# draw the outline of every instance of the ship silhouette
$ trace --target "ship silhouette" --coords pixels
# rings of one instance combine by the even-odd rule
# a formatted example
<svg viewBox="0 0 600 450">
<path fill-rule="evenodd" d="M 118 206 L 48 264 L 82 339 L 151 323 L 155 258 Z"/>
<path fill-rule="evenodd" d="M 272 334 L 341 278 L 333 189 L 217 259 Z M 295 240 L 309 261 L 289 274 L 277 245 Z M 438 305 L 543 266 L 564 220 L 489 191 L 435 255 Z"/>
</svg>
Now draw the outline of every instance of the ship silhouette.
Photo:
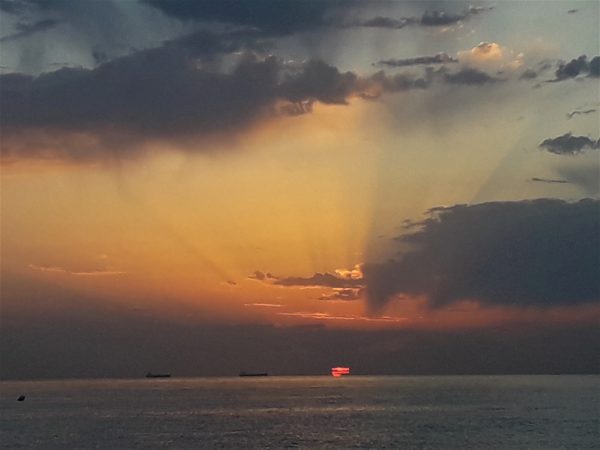
<svg viewBox="0 0 600 450">
<path fill-rule="evenodd" d="M 145 376 L 147 378 L 167 378 L 171 377 L 171 374 L 169 373 L 157 373 L 147 372 Z"/>
</svg>

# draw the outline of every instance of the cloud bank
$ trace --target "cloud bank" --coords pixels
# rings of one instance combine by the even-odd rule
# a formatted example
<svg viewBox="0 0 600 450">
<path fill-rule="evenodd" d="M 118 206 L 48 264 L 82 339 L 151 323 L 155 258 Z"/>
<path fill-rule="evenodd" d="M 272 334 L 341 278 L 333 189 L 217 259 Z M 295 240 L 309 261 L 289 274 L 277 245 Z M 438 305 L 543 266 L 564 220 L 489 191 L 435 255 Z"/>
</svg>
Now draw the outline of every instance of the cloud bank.
<svg viewBox="0 0 600 450">
<path fill-rule="evenodd" d="M 445 27 L 456 24 L 468 19 L 472 16 L 477 15 L 485 11 L 490 11 L 494 7 L 470 6 L 461 12 L 453 13 L 440 10 L 428 10 L 423 13 L 421 17 L 403 17 L 397 18 L 386 16 L 378 16 L 365 20 L 356 21 L 349 26 L 357 26 L 377 28 L 399 29 L 413 25 L 427 27 Z"/>
<path fill-rule="evenodd" d="M 425 296 L 432 308 L 443 307 L 461 300 L 477 300 L 484 304 L 496 305 L 545 307 L 577 304 L 600 301 L 600 282 L 596 274 L 600 261 L 600 201 L 588 199 L 572 203 L 551 199 L 541 199 L 531 201 L 486 203 L 474 205 L 460 205 L 430 210 L 431 217 L 418 224 L 418 230 L 400 237 L 398 241 L 413 247 L 395 260 L 380 264 L 366 264 L 363 268 L 369 307 L 376 312 L 395 296 Z"/>
<path fill-rule="evenodd" d="M 431 83 L 432 73 L 419 76 L 404 74 L 388 76 L 382 71 L 364 78 L 352 72 L 341 72 L 337 68 L 319 60 L 311 60 L 301 63 L 285 61 L 263 52 L 262 43 L 254 34 L 245 32 L 217 33 L 200 32 L 168 42 L 164 46 L 142 51 L 107 62 L 93 69 L 65 68 L 35 77 L 18 73 L 0 75 L 2 150 L 3 159 L 57 156 L 76 160 L 102 158 L 107 147 L 112 149 L 111 158 L 136 153 L 144 143 L 154 139 L 175 140 L 201 136 L 216 136 L 239 132 L 262 120 L 281 115 L 295 115 L 310 112 L 313 103 L 346 105 L 351 97 L 376 98 L 383 93 L 425 88 Z"/>
<path fill-rule="evenodd" d="M 336 8 L 357 2 L 338 0 L 321 1 L 323 0 L 283 2 L 278 0 L 180 0 L 176 1 L 166 0 L 142 0 L 147 4 L 157 8 L 169 16 L 185 21 L 208 21 L 256 28 L 271 34 L 285 34 L 312 29 L 326 24 L 327 14 Z"/>
</svg>

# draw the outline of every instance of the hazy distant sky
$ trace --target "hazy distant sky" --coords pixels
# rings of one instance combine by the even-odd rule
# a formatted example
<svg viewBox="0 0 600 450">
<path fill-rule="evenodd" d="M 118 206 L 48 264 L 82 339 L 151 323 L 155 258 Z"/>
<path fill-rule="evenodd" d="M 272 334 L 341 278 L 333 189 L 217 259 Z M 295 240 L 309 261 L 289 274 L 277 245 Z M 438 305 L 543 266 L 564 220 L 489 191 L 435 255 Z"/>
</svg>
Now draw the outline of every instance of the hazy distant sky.
<svg viewBox="0 0 600 450">
<path fill-rule="evenodd" d="M 331 365 L 344 364 L 368 373 L 598 372 L 600 309 L 600 4 L 596 1 L 497 1 L 493 2 L 353 0 L 0 0 L 1 261 L 2 327 L 0 377 L 135 376 L 152 370 L 184 375 L 236 374 L 239 370 L 267 370 L 274 373 L 326 373 Z"/>
</svg>

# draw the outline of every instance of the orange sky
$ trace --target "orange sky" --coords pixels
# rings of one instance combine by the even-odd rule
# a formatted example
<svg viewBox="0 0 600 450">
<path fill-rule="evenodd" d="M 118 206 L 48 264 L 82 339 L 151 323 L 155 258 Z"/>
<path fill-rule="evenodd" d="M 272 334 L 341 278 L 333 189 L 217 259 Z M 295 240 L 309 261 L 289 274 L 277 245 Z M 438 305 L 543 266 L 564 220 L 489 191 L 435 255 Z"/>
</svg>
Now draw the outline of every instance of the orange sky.
<svg viewBox="0 0 600 450">
<path fill-rule="evenodd" d="M 117 339 L 109 348 L 127 353 L 155 327 L 178 330 L 209 328 L 225 341 L 278 332 L 301 339 L 334 330 L 338 336 L 387 336 L 387 332 L 492 332 L 500 328 L 576 330 L 573 346 L 599 320 L 598 287 L 594 282 L 596 207 L 599 197 L 598 114 L 600 110 L 597 2 L 500 2 L 473 6 L 466 2 L 350 2 L 346 5 L 315 0 L 310 7 L 298 1 L 299 15 L 275 8 L 272 17 L 242 15 L 217 3 L 205 11 L 202 3 L 183 18 L 154 2 L 94 2 L 89 12 L 60 1 L 42 8 L 35 1 L 20 9 L 0 4 L 0 95 L 0 197 L 2 309 L 12 330 L 5 350 L 11 357 L 37 360 L 40 339 L 59 347 L 97 326 L 101 332 L 89 340 Z M 332 350 L 313 343 L 297 350 L 305 355 Z M 226 353 L 217 344 L 210 355 Z M 130 342 L 119 333 L 135 333 Z M 383 369 L 389 356 L 379 356 Z"/>
</svg>

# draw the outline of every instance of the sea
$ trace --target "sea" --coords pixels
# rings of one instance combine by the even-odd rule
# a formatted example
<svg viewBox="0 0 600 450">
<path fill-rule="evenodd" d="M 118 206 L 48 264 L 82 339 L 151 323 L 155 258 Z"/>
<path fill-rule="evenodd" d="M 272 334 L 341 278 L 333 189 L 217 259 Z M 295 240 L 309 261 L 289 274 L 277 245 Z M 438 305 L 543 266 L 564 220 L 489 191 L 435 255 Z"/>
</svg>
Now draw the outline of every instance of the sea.
<svg viewBox="0 0 600 450">
<path fill-rule="evenodd" d="M 329 376 L 136 379 L 120 380 L 0 381 L 0 448 L 11 449 L 281 449 L 289 448 L 330 449 L 600 449 L 600 376 L 358 376 L 336 378 Z M 26 400 L 16 401 L 23 394 Z"/>
</svg>

